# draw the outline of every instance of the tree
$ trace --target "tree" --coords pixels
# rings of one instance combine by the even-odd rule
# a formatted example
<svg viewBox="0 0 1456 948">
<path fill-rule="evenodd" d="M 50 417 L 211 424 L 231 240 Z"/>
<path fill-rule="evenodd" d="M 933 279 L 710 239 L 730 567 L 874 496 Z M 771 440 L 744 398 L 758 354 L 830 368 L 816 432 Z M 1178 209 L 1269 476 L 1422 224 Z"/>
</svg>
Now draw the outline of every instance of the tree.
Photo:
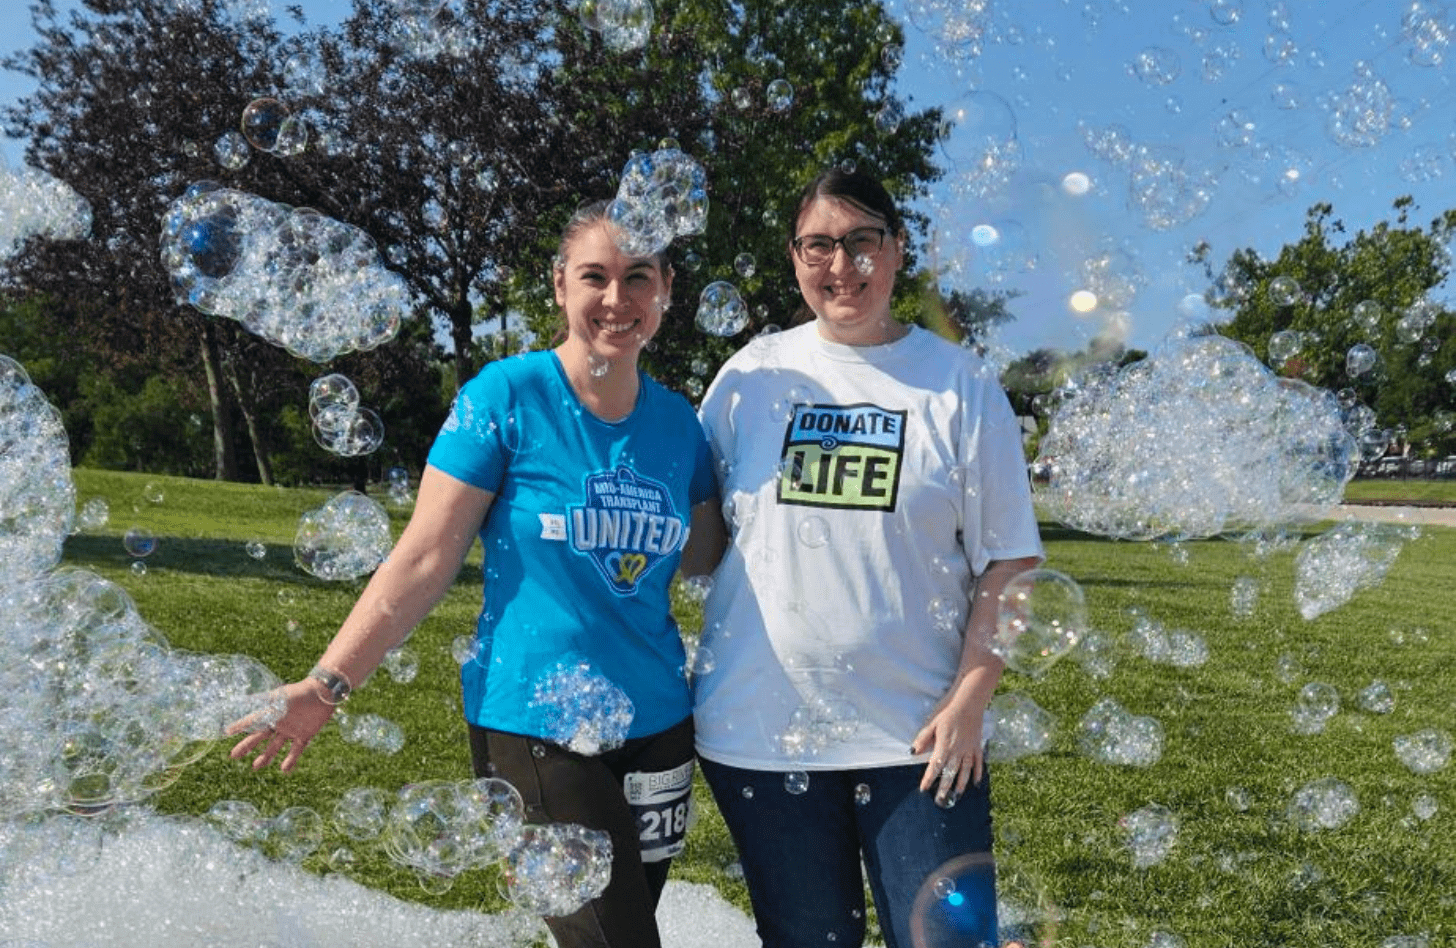
<svg viewBox="0 0 1456 948">
<path fill-rule="evenodd" d="M 1214 304 L 1231 315 L 1217 326 L 1219 332 L 1244 342 L 1279 371 L 1370 405 L 1383 428 L 1406 427 L 1410 441 L 1432 455 L 1456 452 L 1449 410 L 1455 386 L 1445 377 L 1456 368 L 1456 313 L 1433 298 L 1432 292 L 1444 284 L 1453 266 L 1447 246 L 1456 234 L 1456 209 L 1444 211 L 1423 228 L 1409 223 L 1416 208 L 1409 196 L 1394 201 L 1395 222 L 1381 222 L 1339 242 L 1347 230 L 1327 202 L 1309 208 L 1303 236 L 1267 261 L 1249 248 L 1234 252 L 1216 279 Z M 1351 349 L 1369 346 L 1375 363 L 1365 371 L 1350 371 Z M 1212 275 L 1206 250 L 1192 257 Z"/>
<path fill-rule="evenodd" d="M 212 142 L 236 125 L 250 89 L 269 88 L 278 69 L 279 35 L 265 20 L 229 21 L 219 0 L 180 5 L 164 0 L 87 0 L 63 23 L 51 0 L 37 0 L 30 6 L 39 41 L 34 47 L 8 57 L 2 65 L 37 79 L 38 91 L 3 110 L 7 135 L 29 137 L 26 162 L 67 183 L 90 204 L 94 228 L 88 240 L 32 242 L 5 267 L 11 293 L 42 293 L 55 300 L 82 301 L 53 310 L 54 330 L 83 339 L 91 364 L 189 376 L 192 390 L 207 392 L 214 436 L 214 473 L 219 478 L 236 478 L 231 403 L 222 372 L 222 354 L 240 339 L 235 326 L 221 326 L 178 302 L 156 254 L 161 217 L 170 201 L 190 183 L 216 174 Z"/>
</svg>

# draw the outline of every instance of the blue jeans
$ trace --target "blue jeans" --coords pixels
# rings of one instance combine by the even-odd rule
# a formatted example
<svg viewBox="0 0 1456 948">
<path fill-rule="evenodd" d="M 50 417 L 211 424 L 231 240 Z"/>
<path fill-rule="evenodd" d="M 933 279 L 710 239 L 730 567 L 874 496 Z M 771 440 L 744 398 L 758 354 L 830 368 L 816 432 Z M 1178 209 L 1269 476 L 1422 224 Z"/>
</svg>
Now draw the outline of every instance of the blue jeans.
<svg viewBox="0 0 1456 948">
<path fill-rule="evenodd" d="M 932 794 L 918 790 L 924 764 L 860 770 L 809 771 L 807 790 L 792 794 L 785 786 L 785 773 L 740 769 L 702 759 L 698 761 L 737 847 L 763 948 L 860 948 L 865 934 L 863 861 L 887 948 L 966 948 L 997 943 L 989 779 L 970 787 L 953 809 L 938 808 Z"/>
</svg>

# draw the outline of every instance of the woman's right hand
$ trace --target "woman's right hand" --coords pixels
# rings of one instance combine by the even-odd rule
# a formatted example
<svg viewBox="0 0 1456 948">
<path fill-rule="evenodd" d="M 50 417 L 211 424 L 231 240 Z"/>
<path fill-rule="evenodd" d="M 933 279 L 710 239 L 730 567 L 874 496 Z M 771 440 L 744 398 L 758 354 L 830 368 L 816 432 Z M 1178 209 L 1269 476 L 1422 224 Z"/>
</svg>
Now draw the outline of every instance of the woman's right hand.
<svg viewBox="0 0 1456 948">
<path fill-rule="evenodd" d="M 247 733 L 235 745 L 228 756 L 239 761 L 255 751 L 259 751 L 252 763 L 253 769 L 259 770 L 269 766 L 278 754 L 286 750 L 280 765 L 282 772 L 291 772 L 304 750 L 333 714 L 337 706 L 324 700 L 322 683 L 310 678 L 281 686 L 287 709 L 281 718 L 269 726 L 255 715 L 243 718 L 227 726 L 225 734 Z"/>
</svg>

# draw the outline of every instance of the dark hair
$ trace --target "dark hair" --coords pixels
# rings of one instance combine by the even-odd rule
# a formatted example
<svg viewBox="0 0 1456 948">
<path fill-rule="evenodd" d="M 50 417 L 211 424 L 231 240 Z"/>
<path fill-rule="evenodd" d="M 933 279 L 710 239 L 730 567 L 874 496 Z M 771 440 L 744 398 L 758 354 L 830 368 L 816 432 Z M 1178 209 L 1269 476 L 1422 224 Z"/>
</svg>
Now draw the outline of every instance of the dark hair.
<svg viewBox="0 0 1456 948">
<path fill-rule="evenodd" d="M 611 200 L 602 199 L 587 202 L 579 206 L 563 228 L 557 250 L 553 262 L 553 269 L 561 269 L 565 266 L 566 248 L 575 237 L 588 227 L 604 223 L 610 223 L 609 211 Z M 672 267 L 664 250 L 651 255 L 660 273 L 665 276 Z"/>
<path fill-rule="evenodd" d="M 800 195 L 790 226 L 790 240 L 795 237 L 799 219 L 810 204 L 817 198 L 828 197 L 842 200 L 885 220 L 892 238 L 900 238 L 905 232 L 903 220 L 893 199 L 877 179 L 858 170 L 850 171 L 835 167 L 821 173 L 808 183 Z"/>
</svg>

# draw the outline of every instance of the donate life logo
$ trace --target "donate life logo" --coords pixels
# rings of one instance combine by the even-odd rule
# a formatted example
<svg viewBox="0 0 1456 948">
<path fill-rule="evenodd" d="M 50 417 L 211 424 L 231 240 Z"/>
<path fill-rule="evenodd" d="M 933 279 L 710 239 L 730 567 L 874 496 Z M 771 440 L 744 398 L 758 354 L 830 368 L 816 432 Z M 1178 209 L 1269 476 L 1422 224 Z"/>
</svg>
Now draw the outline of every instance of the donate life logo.
<svg viewBox="0 0 1456 948">
<path fill-rule="evenodd" d="M 785 437 L 778 486 L 778 499 L 782 504 L 889 511 L 895 510 L 904 445 L 906 411 L 892 411 L 866 404 L 843 406 L 799 404 L 795 406 Z"/>
<path fill-rule="evenodd" d="M 639 476 L 625 466 L 614 470 L 601 472 L 585 478 L 584 504 L 569 507 L 569 540 L 573 549 L 589 556 L 614 592 L 622 596 L 635 595 L 641 579 L 664 558 L 678 551 L 686 540 L 686 526 L 676 512 L 669 491 L 662 483 Z"/>
</svg>

